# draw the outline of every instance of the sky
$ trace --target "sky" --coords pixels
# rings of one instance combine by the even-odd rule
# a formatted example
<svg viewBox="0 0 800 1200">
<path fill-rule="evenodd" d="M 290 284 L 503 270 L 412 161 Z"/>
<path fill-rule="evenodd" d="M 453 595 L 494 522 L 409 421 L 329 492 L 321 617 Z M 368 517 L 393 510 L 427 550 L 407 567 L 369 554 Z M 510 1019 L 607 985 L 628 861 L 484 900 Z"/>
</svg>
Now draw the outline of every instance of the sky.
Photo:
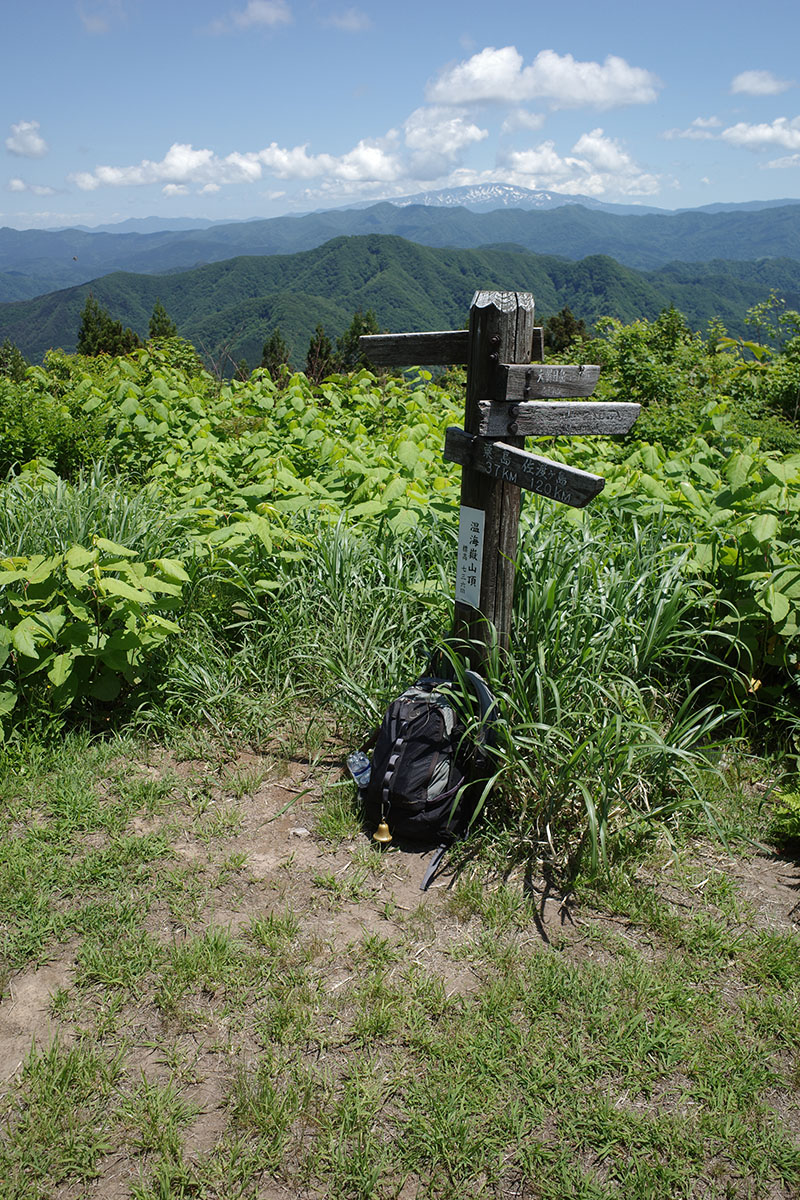
<svg viewBox="0 0 800 1200">
<path fill-rule="evenodd" d="M 407 0 L 393 4 L 361 0 L 3 0 L 0 81 L 0 224 L 20 229 L 102 224 L 134 217 L 199 217 L 221 220 L 279 216 L 487 181 L 670 209 L 800 196 L 800 7 L 795 0 L 762 0 L 758 5 L 680 0 L 658 6 L 622 0 L 607 5 L 570 0 L 544 5 L 528 0 Z"/>
</svg>

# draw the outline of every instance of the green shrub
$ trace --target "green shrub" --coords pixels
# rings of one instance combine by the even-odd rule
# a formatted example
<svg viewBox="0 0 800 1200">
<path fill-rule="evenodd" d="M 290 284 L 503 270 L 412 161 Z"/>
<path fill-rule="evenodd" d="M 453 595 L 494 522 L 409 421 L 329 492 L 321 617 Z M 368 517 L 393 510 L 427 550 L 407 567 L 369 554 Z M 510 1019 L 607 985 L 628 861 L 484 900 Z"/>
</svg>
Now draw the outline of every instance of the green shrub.
<svg viewBox="0 0 800 1200">
<path fill-rule="evenodd" d="M 8 718 L 18 704 L 33 712 L 60 718 L 72 708 L 117 700 L 121 694 L 141 683 L 152 669 L 152 654 L 179 626 L 162 614 L 180 605 L 183 585 L 189 579 L 181 563 L 163 558 L 147 564 L 137 561 L 132 550 L 97 536 L 90 547 L 72 546 L 66 553 L 50 556 L 37 555 L 0 560 L 0 719 Z"/>
</svg>

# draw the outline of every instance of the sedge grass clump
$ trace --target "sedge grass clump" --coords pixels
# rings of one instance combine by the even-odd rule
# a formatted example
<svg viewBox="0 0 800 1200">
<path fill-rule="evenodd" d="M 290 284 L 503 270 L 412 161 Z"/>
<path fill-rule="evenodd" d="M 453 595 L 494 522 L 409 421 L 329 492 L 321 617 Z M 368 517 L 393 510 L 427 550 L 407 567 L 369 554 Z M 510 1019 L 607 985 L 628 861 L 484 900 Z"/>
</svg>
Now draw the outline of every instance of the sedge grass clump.
<svg viewBox="0 0 800 1200">
<path fill-rule="evenodd" d="M 717 648 L 730 644 L 718 640 L 714 611 L 703 588 L 686 572 L 686 548 L 678 539 L 681 530 L 653 521 L 647 527 L 602 515 L 592 522 L 544 521 L 541 508 L 534 508 L 524 527 L 517 571 L 515 621 L 509 654 L 495 657 L 491 681 L 503 719 L 495 728 L 494 775 L 484 791 L 495 785 L 495 816 L 514 834 L 518 847 L 563 868 L 581 863 L 596 871 L 625 836 L 628 840 L 656 827 L 669 827 L 670 819 L 683 808 L 700 809 L 713 824 L 705 780 L 713 770 L 711 749 L 729 713 L 724 701 L 726 677 L 731 674 Z M 515 853 L 507 837 L 500 837 L 506 853 Z"/>
</svg>

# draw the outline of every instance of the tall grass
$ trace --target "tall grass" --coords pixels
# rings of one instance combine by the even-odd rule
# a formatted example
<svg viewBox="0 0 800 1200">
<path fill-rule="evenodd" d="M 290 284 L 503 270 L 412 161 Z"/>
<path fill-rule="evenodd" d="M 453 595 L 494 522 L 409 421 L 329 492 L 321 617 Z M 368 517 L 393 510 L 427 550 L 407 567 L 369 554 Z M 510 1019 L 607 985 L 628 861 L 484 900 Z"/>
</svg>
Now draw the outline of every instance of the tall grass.
<svg viewBox="0 0 800 1200">
<path fill-rule="evenodd" d="M 704 796 L 715 736 L 729 715 L 723 682 L 731 674 L 720 651 L 728 646 L 716 629 L 714 600 L 687 572 L 682 530 L 663 521 L 641 525 L 606 514 L 578 525 L 532 508 L 525 519 L 517 569 L 515 616 L 511 652 L 488 669 L 502 714 L 491 784 L 493 812 L 513 834 L 518 848 L 564 866 L 582 861 L 597 867 L 611 855 L 616 838 L 666 821 L 682 807 L 701 808 L 714 821 Z M 229 608 L 206 614 L 172 662 L 166 686 L 172 703 L 247 731 L 265 720 L 264 696 L 283 712 L 324 711 L 342 739 L 356 745 L 377 723 L 388 700 L 425 669 L 433 651 L 443 653 L 455 675 L 464 667 L 448 642 L 455 549 L 453 529 L 432 521 L 410 534 L 372 533 L 341 523 L 312 531 L 303 559 L 284 564 L 270 596 L 257 595 L 248 582 L 253 572 L 242 569 Z"/>
<path fill-rule="evenodd" d="M 113 475 L 102 462 L 95 462 L 70 483 L 41 464 L 9 477 L 2 487 L 2 504 L 0 508 L 0 554 L 10 557 L 39 554 L 49 555 L 65 553 L 72 545 L 90 546 L 93 536 L 105 537 L 134 551 L 143 560 L 180 555 L 188 546 L 188 522 L 170 512 L 155 487 L 136 488 Z"/>
<path fill-rule="evenodd" d="M 709 748 L 728 714 L 724 686 L 745 660 L 733 634 L 719 632 L 714 596 L 688 573 L 686 530 L 664 519 L 642 524 L 605 508 L 577 520 L 536 501 L 527 508 L 521 528 L 511 653 L 495 660 L 489 672 L 503 715 L 495 757 L 493 810 L 513 832 L 517 845 L 562 865 L 584 860 L 596 867 L 608 858 L 615 837 L 667 818 L 686 805 L 703 808 Z M 456 674 L 463 667 L 449 644 L 456 537 L 452 526 L 432 516 L 410 532 L 340 522 L 300 531 L 303 550 L 287 557 L 268 553 L 260 542 L 238 548 L 236 557 L 184 558 L 192 576 L 180 621 L 183 635 L 164 646 L 152 695 L 140 710 L 140 719 L 156 726 L 199 719 L 235 737 L 275 741 L 303 720 L 355 746 L 377 724 L 388 701 L 428 666 L 432 652 L 443 650 Z M 59 553 L 100 535 L 131 548 L 142 559 L 188 553 L 189 531 L 150 488 L 132 492 L 98 465 L 72 485 L 41 469 L 6 483 L 0 522 L 0 553 Z"/>
</svg>

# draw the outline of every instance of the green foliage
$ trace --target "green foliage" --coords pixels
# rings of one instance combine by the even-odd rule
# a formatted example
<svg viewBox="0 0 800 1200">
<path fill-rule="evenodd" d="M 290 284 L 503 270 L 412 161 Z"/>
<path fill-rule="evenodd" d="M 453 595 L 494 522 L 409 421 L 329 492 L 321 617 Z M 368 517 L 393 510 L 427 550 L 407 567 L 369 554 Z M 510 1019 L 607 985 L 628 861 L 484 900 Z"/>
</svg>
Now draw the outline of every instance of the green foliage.
<svg viewBox="0 0 800 1200">
<path fill-rule="evenodd" d="M 141 346 L 141 342 L 137 335 L 129 328 L 124 328 L 121 322 L 113 320 L 109 314 L 90 293 L 81 312 L 81 323 L 78 332 L 76 346 L 78 353 L 90 356 L 96 356 L 101 354 L 120 355 L 126 354 Z"/>
<path fill-rule="evenodd" d="M 318 324 L 309 343 L 306 358 L 306 374 L 311 381 L 318 383 L 334 372 L 336 363 L 333 346 L 322 325 Z"/>
<path fill-rule="evenodd" d="M 576 319 L 569 307 L 565 306 L 555 315 L 548 318 L 544 326 L 544 340 L 545 348 L 556 353 L 561 353 L 569 348 L 577 341 L 583 341 L 588 339 L 588 330 L 583 319 Z"/>
<path fill-rule="evenodd" d="M 781 354 L 766 345 L 729 337 L 720 321 L 711 322 L 707 340 L 691 331 L 683 315 L 673 308 L 664 310 L 654 322 L 641 319 L 627 325 L 609 318 L 598 322 L 599 336 L 569 352 L 568 358 L 602 363 L 604 369 L 596 398 L 634 401 L 643 405 L 643 412 L 627 441 L 660 442 L 667 450 L 676 450 L 702 426 L 708 405 L 726 399 L 730 401 L 728 425 L 749 438 L 758 437 L 763 447 L 781 452 L 800 452 L 800 433 L 794 420 L 800 400 L 800 341 L 789 340 Z M 799 316 L 787 313 L 787 322 Z"/>
<path fill-rule="evenodd" d="M 266 370 L 272 379 L 277 381 L 283 377 L 283 368 L 289 366 L 289 349 L 278 326 L 263 345 L 261 358 L 260 367 Z"/>
<path fill-rule="evenodd" d="M 152 312 L 149 324 L 149 339 L 154 340 L 161 340 L 176 337 L 178 333 L 177 327 L 168 314 L 161 301 L 157 299 Z"/>
<path fill-rule="evenodd" d="M 29 364 L 17 347 L 7 337 L 0 348 L 0 377 L 4 377 L 14 382 L 19 382 L 23 379 Z"/>
<path fill-rule="evenodd" d="M 769 839 L 779 846 L 791 845 L 796 847 L 800 842 L 800 793 L 793 791 L 786 791 L 780 790 L 772 803 L 768 831 Z"/>
<path fill-rule="evenodd" d="M 448 628 L 460 473 L 441 459 L 445 428 L 461 419 L 464 398 L 457 375 L 438 386 L 423 372 L 411 382 L 368 373 L 328 374 L 321 383 L 284 370 L 278 383 L 261 367 L 247 381 L 215 379 L 202 369 L 189 344 L 173 338 L 115 359 L 53 354 L 5 393 L 18 412 L 48 413 L 77 482 L 70 486 L 41 463 L 7 484 L 0 550 L 18 571 L 43 570 L 53 601 L 29 612 L 11 604 L 4 624 L 11 638 L 24 616 L 46 621 L 34 656 L 7 652 L 9 724 L 49 703 L 64 712 L 98 702 L 90 689 L 112 685 L 91 639 L 63 645 L 70 603 L 90 605 L 65 572 L 65 555 L 95 553 L 97 536 L 125 548 L 114 567 L 99 555 L 93 565 L 139 595 L 94 589 L 107 606 L 95 620 L 106 637 L 132 636 L 130 661 L 116 657 L 118 687 L 129 691 L 158 662 L 169 712 L 203 712 L 222 728 L 263 729 L 265 704 L 328 703 L 349 728 L 380 707 L 415 668 L 413 658 Z M 699 755 L 720 722 L 794 752 L 800 727 L 796 686 L 800 627 L 800 453 L 782 454 L 746 432 L 738 396 L 754 370 L 770 387 L 778 372 L 793 370 L 794 341 L 779 349 L 735 342 L 718 326 L 702 340 L 673 309 L 651 322 L 607 323 L 600 337 L 567 353 L 604 363 L 597 398 L 639 399 L 661 424 L 658 438 L 578 439 L 539 448 L 606 477 L 606 488 L 590 509 L 580 513 L 533 500 L 524 509 L 513 663 L 499 686 L 513 723 L 501 770 L 514 811 L 526 814 L 528 839 L 551 837 L 563 859 L 580 849 L 599 860 L 618 826 L 635 827 L 648 809 L 664 818 L 704 792 Z M 153 591 L 140 581 L 165 559 L 185 573 L 177 594 Z M 60 694 L 48 673 L 57 658 L 77 688 Z M 75 470 L 101 444 L 106 474 Z M 82 421 L 98 440 L 78 443 L 73 431 Z M 155 617 L 175 624 L 184 636 L 169 640 Z M 4 590 L 21 602 L 22 576 Z"/>
<path fill-rule="evenodd" d="M 104 419 L 92 408 L 91 399 L 95 394 L 96 378 L 88 372 L 82 372 L 75 362 L 56 353 L 51 355 L 46 367 L 31 367 L 18 382 L 0 376 L 0 473 L 5 474 L 32 459 L 43 458 L 52 462 L 59 473 L 69 477 L 85 463 L 104 454 Z"/>
<path fill-rule="evenodd" d="M 121 693 L 140 684 L 152 669 L 154 651 L 180 627 L 162 614 L 179 606 L 184 583 L 189 579 L 180 562 L 163 558 L 147 563 L 137 561 L 132 551 L 102 537 L 95 537 L 90 548 L 74 544 L 65 554 L 22 556 L 0 560 L 0 718 L 7 719 L 19 702 L 32 711 L 59 718 L 73 706 L 91 701 L 115 702 Z"/>
<path fill-rule="evenodd" d="M 367 358 L 361 351 L 359 347 L 359 340 L 361 336 L 378 334 L 380 330 L 375 313 L 370 309 L 364 314 L 360 309 L 354 314 L 351 324 L 344 333 L 337 339 L 336 348 L 336 366 L 339 371 L 351 371 L 361 368 L 371 369 Z"/>
</svg>

